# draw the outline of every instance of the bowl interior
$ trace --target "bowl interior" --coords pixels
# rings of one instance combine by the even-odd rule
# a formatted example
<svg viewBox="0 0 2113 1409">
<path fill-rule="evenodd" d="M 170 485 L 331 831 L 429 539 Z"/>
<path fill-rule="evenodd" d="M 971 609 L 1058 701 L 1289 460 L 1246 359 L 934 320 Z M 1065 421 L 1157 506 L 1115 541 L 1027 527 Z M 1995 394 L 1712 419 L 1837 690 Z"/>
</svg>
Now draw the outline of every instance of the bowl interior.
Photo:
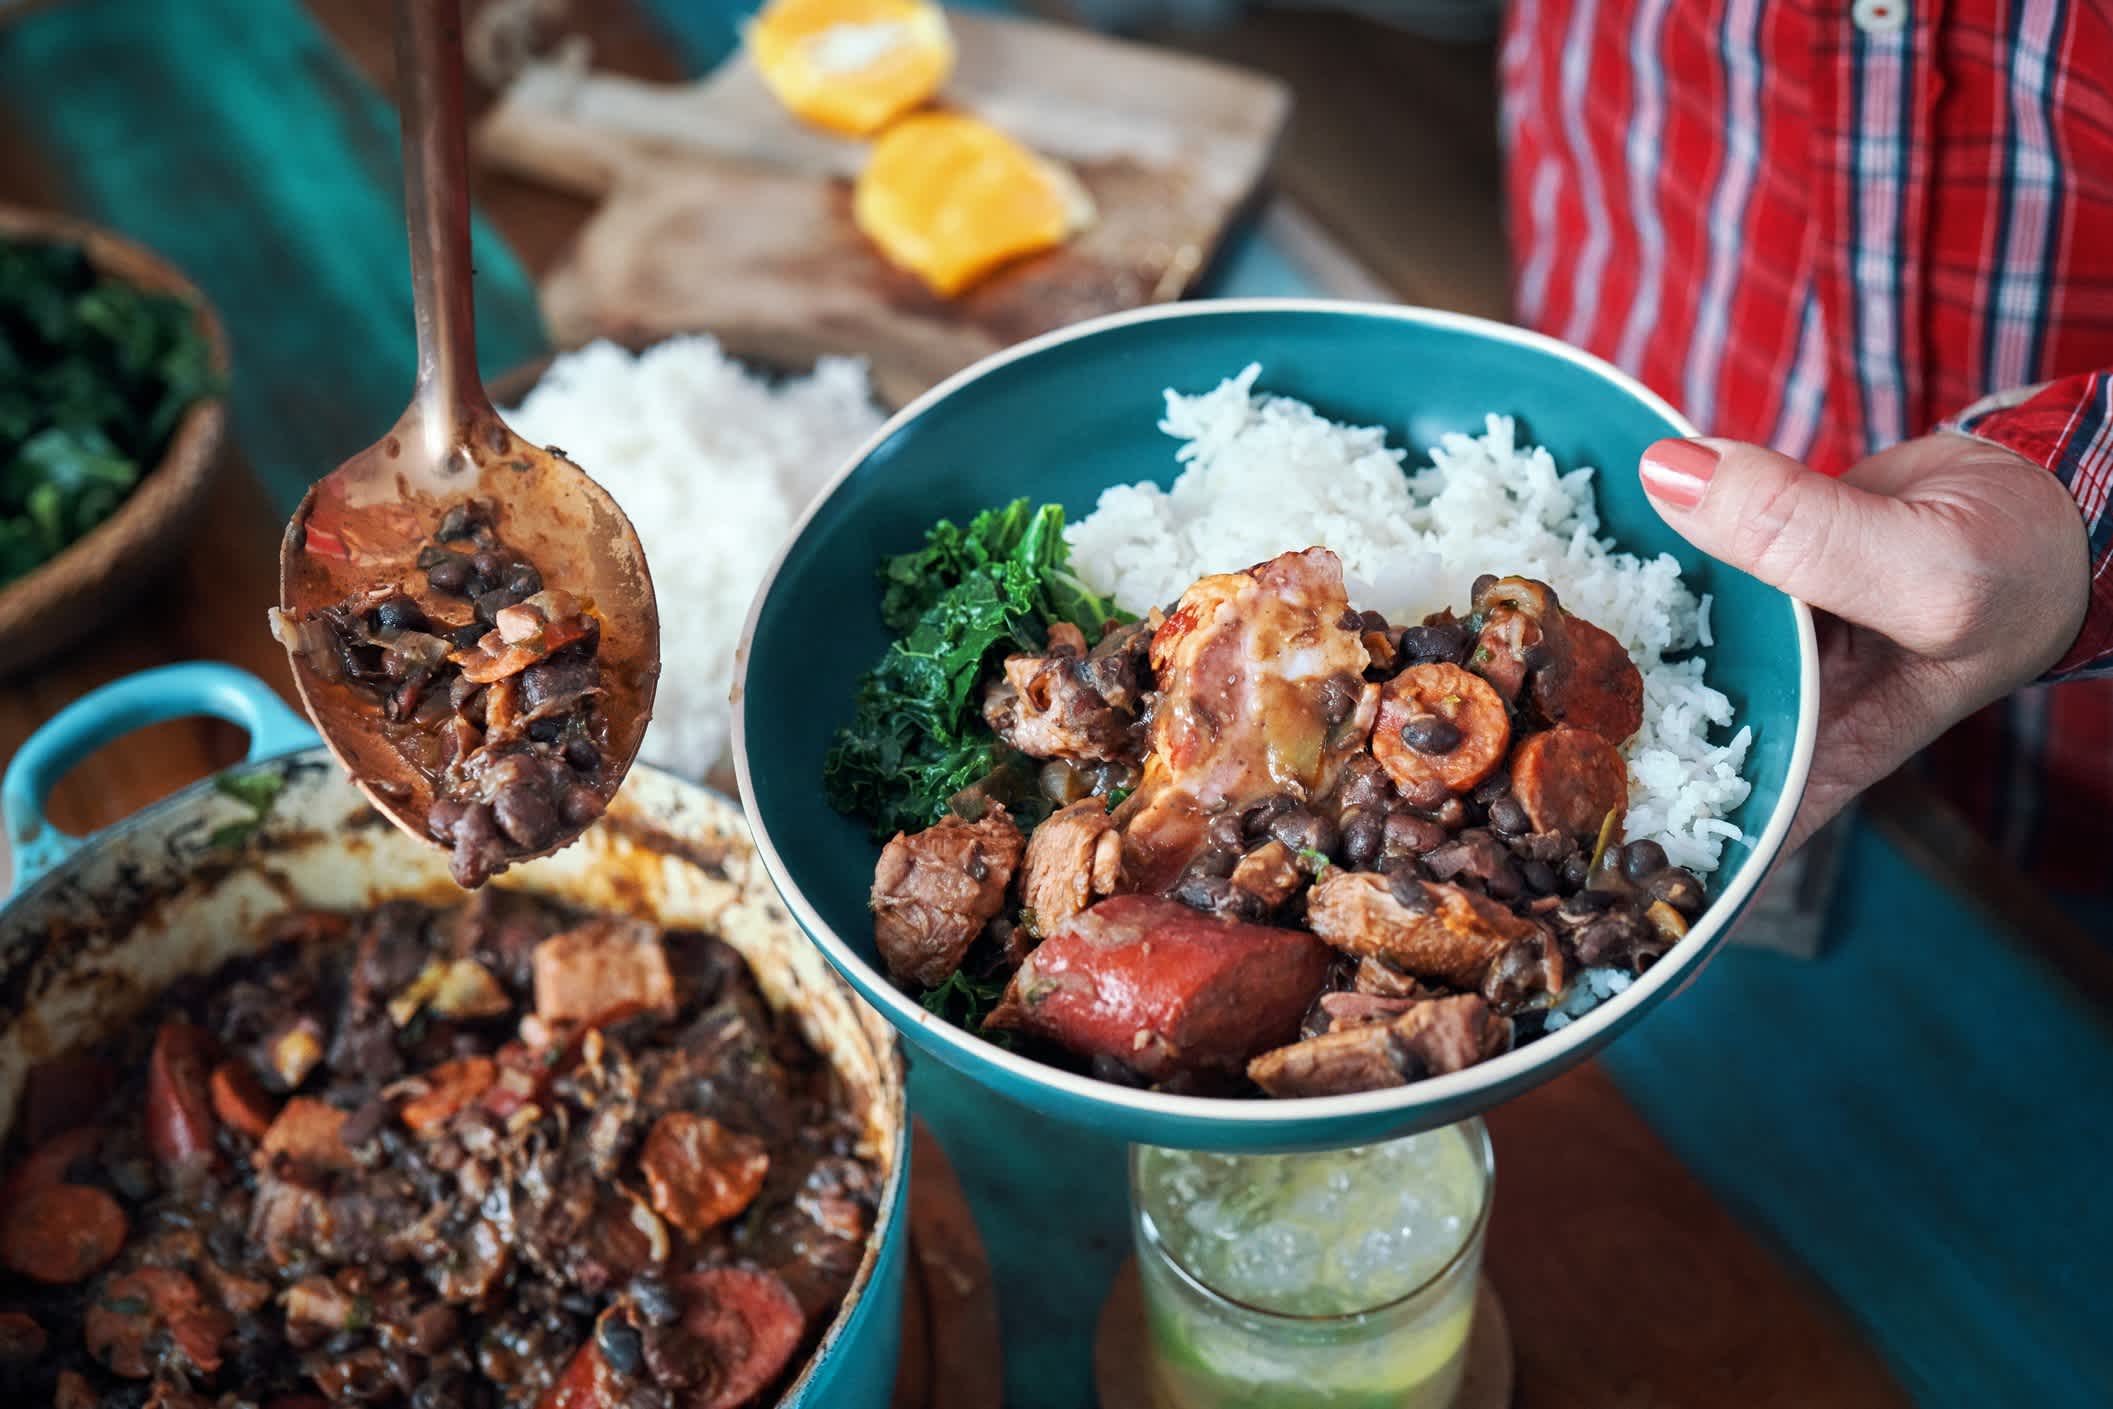
<svg viewBox="0 0 2113 1409">
<path fill-rule="evenodd" d="M 736 741 L 753 818 L 777 859 L 787 896 L 878 972 L 866 899 L 877 848 L 862 823 L 831 810 L 818 782 L 832 731 L 849 718 L 857 680 L 886 646 L 873 571 L 883 554 L 911 549 L 937 517 L 964 518 L 1017 495 L 1060 502 L 1075 521 L 1110 484 L 1175 478 L 1174 441 L 1157 429 L 1166 388 L 1199 393 L 1259 361 L 1259 390 L 1303 399 L 1334 420 L 1382 426 L 1414 467 L 1443 432 L 1479 433 L 1490 412 L 1517 417 L 1521 441 L 1545 445 L 1563 470 L 1593 465 L 1604 532 L 1632 553 L 1673 553 L 1693 588 L 1714 595 L 1711 678 L 1756 732 L 1746 771 L 1754 790 L 1733 820 L 1745 831 L 1710 882 L 1713 896 L 1768 859 L 1754 854 L 1766 825 L 1802 785 L 1793 762 L 1802 702 L 1800 608 L 1774 589 L 1700 555 L 1664 525 L 1646 500 L 1635 472 L 1641 450 L 1655 439 L 1689 431 L 1672 410 L 1592 361 L 1546 341 L 1473 320 L 1412 310 L 1331 306 L 1193 306 L 1107 322 L 1084 335 L 1042 341 L 938 391 L 897 418 L 811 513 L 755 607 Z"/>
</svg>

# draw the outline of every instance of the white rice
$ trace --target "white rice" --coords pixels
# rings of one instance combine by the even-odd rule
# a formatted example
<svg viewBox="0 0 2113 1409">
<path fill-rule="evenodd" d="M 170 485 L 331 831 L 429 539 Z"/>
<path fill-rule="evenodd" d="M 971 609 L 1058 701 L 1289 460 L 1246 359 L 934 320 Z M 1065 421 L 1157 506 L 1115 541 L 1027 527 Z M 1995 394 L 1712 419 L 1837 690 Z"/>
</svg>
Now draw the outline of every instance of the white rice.
<svg viewBox="0 0 2113 1409">
<path fill-rule="evenodd" d="M 1705 875 L 1718 867 L 1724 842 L 1742 835 L 1725 817 L 1742 805 L 1751 787 L 1741 776 L 1752 732 L 1735 724 L 1729 699 L 1706 683 L 1700 657 L 1667 658 L 1708 642 L 1705 605 L 1684 585 L 1674 558 L 1639 559 L 1601 536 L 1589 467 L 1560 471 L 1545 449 L 1517 444 L 1511 419 L 1491 414 L 1481 436 L 1449 434 L 1430 450 L 1430 464 L 1405 471 L 1406 452 L 1386 445 L 1384 430 L 1334 424 L 1301 402 L 1255 393 L 1256 365 L 1207 393 L 1187 396 L 1169 390 L 1161 429 L 1181 442 L 1175 456 L 1185 466 L 1169 490 L 1149 483 L 1111 488 L 1067 534 L 1079 576 L 1135 613 L 1170 604 L 1199 576 L 1240 569 L 1285 551 L 1322 544 L 1343 558 L 1353 604 L 1407 622 L 1448 606 L 1464 610 L 1473 578 L 1485 572 L 1526 575 L 1551 583 L 1565 606 L 1620 638 L 1644 676 L 1644 724 L 1626 748 L 1632 796 L 1624 833 L 1659 840 L 1672 862 Z"/>
<path fill-rule="evenodd" d="M 536 443 L 557 445 L 607 489 L 632 520 L 651 566 L 661 613 L 663 671 L 655 712 L 640 753 L 645 762 L 699 780 L 724 762 L 727 750 L 734 648 L 746 609 L 778 547 L 823 481 L 881 422 L 862 361 L 824 358 L 810 376 L 775 383 L 751 373 L 706 335 L 665 340 L 637 356 L 612 343 L 598 342 L 558 358 L 522 406 L 505 414 L 517 433 Z"/>
</svg>

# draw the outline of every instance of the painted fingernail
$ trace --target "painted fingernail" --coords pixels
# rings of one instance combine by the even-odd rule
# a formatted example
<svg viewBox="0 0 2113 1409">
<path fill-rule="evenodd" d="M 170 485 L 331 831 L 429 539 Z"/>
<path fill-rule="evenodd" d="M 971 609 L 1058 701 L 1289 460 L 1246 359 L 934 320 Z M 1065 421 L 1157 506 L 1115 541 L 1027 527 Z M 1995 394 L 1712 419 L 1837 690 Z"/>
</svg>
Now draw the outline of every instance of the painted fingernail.
<svg viewBox="0 0 2113 1409">
<path fill-rule="evenodd" d="M 1666 438 L 1655 443 L 1645 451 L 1640 464 L 1640 476 L 1646 492 L 1656 501 L 1678 509 L 1691 509 L 1700 503 L 1719 461 L 1719 451 L 1698 441 Z"/>
</svg>

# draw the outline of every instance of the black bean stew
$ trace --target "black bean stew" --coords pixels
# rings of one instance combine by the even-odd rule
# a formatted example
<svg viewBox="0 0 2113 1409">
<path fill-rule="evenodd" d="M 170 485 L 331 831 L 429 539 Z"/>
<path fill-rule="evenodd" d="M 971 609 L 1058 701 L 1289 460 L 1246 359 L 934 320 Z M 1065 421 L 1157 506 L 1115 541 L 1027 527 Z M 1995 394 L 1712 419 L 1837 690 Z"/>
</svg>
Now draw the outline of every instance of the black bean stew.
<svg viewBox="0 0 2113 1409">
<path fill-rule="evenodd" d="M 1621 747 L 1643 723 L 1643 678 L 1615 637 L 1564 609 L 1548 585 L 1522 577 L 1478 578 L 1464 618 L 1446 610 L 1408 626 L 1350 607 L 1336 556 L 1318 547 L 1196 582 L 1175 605 L 1089 642 L 1060 622 L 1042 650 L 993 661 L 980 684 L 1001 764 L 933 827 L 888 841 L 871 886 L 877 948 L 895 978 L 945 1003 L 965 990 L 987 1031 L 1110 1080 L 1202 1094 L 1332 1095 L 1398 1085 L 1483 1061 L 1538 1031 L 1584 969 L 1643 970 L 1681 939 L 1706 904 L 1702 883 L 1650 839 L 1623 839 L 1629 780 Z"/>
<path fill-rule="evenodd" d="M 826 1063 L 765 1002 L 738 954 L 715 937 L 580 913 L 516 894 L 488 890 L 454 911 L 393 902 L 367 913 L 297 912 L 276 923 L 269 948 L 170 990 L 147 1021 L 31 1074 L 0 1188 L 0 1403 L 76 1409 L 304 1409 L 353 1404 L 435 1409 L 725 1409 L 764 1402 L 826 1326 L 854 1278 L 877 1209 L 878 1171 L 856 1153 L 862 1128 Z"/>
<path fill-rule="evenodd" d="M 577 834 L 601 814 L 614 781 L 605 775 L 606 729 L 596 703 L 602 691 L 599 623 L 589 604 L 546 582 L 534 564 L 498 536 L 493 504 L 480 498 L 450 508 L 417 558 L 435 613 L 399 585 L 379 586 L 322 610 L 295 627 L 279 620 L 274 629 L 293 632 L 312 669 L 365 695 L 378 707 L 392 743 L 435 787 L 427 830 L 451 849 L 451 871 L 459 884 L 474 888 L 521 856 L 538 854 Z"/>
</svg>

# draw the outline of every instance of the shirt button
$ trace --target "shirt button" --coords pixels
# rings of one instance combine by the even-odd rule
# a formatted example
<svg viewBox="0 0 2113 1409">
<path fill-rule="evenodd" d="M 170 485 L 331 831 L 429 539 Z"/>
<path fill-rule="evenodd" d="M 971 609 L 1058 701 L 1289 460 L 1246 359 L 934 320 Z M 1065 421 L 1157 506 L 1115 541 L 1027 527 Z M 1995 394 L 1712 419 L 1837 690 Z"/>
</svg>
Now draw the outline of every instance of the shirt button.
<svg viewBox="0 0 2113 1409">
<path fill-rule="evenodd" d="M 1852 18 L 1857 27 L 1866 34 L 1877 35 L 1891 34 L 1900 30 L 1907 22 L 1908 0 L 1854 0 Z"/>
</svg>

